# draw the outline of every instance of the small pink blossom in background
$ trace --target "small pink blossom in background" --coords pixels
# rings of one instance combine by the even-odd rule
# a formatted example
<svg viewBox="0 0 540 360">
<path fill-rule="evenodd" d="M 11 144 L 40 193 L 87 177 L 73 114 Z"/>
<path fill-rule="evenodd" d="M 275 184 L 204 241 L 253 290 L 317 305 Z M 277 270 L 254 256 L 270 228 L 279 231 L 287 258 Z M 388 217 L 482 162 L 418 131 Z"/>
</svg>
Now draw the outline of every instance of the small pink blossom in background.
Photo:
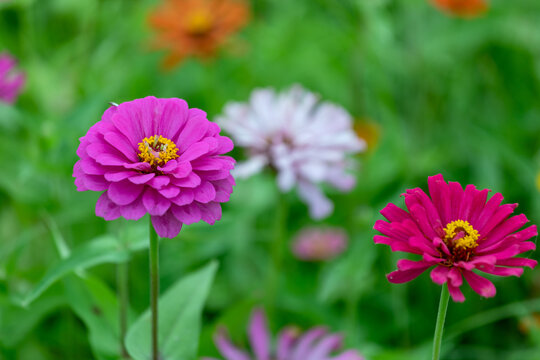
<svg viewBox="0 0 540 360">
<path fill-rule="evenodd" d="M 73 174 L 78 191 L 103 191 L 96 205 L 96 215 L 110 221 L 121 216 L 127 219 L 136 220 L 149 213 L 154 227 L 160 237 L 173 238 L 179 233 L 183 224 L 191 224 L 202 220 L 211 224 L 221 218 L 221 203 L 228 201 L 235 182 L 230 172 L 235 162 L 233 158 L 221 155 L 233 150 L 233 142 L 228 138 L 220 135 L 220 129 L 218 125 L 207 120 L 205 111 L 189 107 L 184 100 L 175 98 L 165 99 L 147 97 L 109 107 L 103 115 L 102 119 L 92 126 L 86 135 L 81 138 L 77 154 L 81 158 L 74 166 Z"/>
<path fill-rule="evenodd" d="M 499 193 L 495 193 L 488 199 L 488 189 L 479 190 L 473 185 L 467 185 L 464 190 L 458 182 L 446 182 L 441 174 L 428 178 L 429 197 L 421 188 L 409 189 L 404 195 L 407 211 L 391 203 L 380 212 L 388 221 L 378 220 L 373 228 L 383 234 L 374 237 L 374 242 L 389 245 L 393 251 L 400 251 L 420 255 L 422 260 L 414 261 L 405 259 L 399 260 L 397 264 L 398 270 L 388 274 L 388 280 L 393 283 L 402 283 L 412 280 L 431 267 L 431 279 L 437 284 L 446 285 L 454 301 L 461 302 L 465 300 L 461 288 L 464 278 L 474 291 L 484 297 L 493 297 L 497 292 L 492 282 L 480 275 L 476 271 L 499 276 L 521 276 L 525 267 L 534 268 L 537 264 L 536 260 L 515 256 L 536 248 L 535 243 L 529 240 L 537 235 L 537 225 L 525 226 L 529 220 L 523 214 L 511 216 L 518 204 L 502 204 L 503 196 Z"/>
<path fill-rule="evenodd" d="M 249 102 L 245 103 L 231 102 L 225 106 L 223 115 L 217 118 L 217 122 L 231 135 L 237 146 L 246 148 L 248 155 L 247 161 L 239 163 L 234 173 L 236 177 L 246 178 L 260 172 L 266 167 L 276 171 L 278 185 L 281 191 L 286 192 L 296 186 L 301 199 L 308 204 L 311 216 L 315 219 L 325 218 L 333 212 L 333 204 L 325 195 L 319 187 L 326 183 L 342 191 L 347 191 L 353 188 L 356 179 L 350 172 L 354 167 L 354 163 L 347 156 L 363 151 L 366 147 L 365 141 L 357 137 L 352 126 L 352 119 L 345 109 L 329 102 L 320 101 L 318 96 L 297 85 L 284 92 L 278 93 L 272 89 L 257 89 L 252 92 Z"/>
<path fill-rule="evenodd" d="M 257 309 L 252 312 L 248 332 L 252 353 L 236 347 L 232 343 L 224 330 L 219 330 L 215 337 L 215 342 L 222 356 L 228 360 L 353 360 L 365 360 L 356 350 L 349 350 L 342 352 L 343 338 L 341 334 L 329 333 L 325 327 L 315 327 L 302 334 L 296 327 L 285 327 L 278 335 L 275 346 L 268 328 L 266 316 L 262 310 Z M 201 360 L 218 360 L 208 357 Z"/>
<path fill-rule="evenodd" d="M 10 104 L 14 103 L 25 82 L 25 76 L 23 73 L 15 71 L 16 61 L 13 57 L 6 53 L 0 53 L 0 101 Z"/>
<path fill-rule="evenodd" d="M 321 227 L 310 227 L 299 232 L 295 238 L 292 245 L 292 251 L 297 258 L 307 261 L 322 261 L 331 259 L 341 254 L 347 248 L 347 236 L 344 230 L 339 228 Z"/>
</svg>

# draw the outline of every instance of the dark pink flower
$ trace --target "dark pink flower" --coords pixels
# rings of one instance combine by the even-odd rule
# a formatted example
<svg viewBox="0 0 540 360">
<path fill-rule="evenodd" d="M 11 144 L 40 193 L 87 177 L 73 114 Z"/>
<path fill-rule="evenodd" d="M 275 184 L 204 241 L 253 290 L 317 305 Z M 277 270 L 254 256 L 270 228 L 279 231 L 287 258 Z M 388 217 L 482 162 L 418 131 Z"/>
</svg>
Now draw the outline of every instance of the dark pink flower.
<svg viewBox="0 0 540 360">
<path fill-rule="evenodd" d="M 356 350 L 348 350 L 334 356 L 334 352 L 339 352 L 343 346 L 343 337 L 338 334 L 331 334 L 323 327 L 316 327 L 302 334 L 294 327 L 288 327 L 282 330 L 278 336 L 275 351 L 272 346 L 272 340 L 269 331 L 265 314 L 262 310 L 256 309 L 252 314 L 248 332 L 253 355 L 243 350 L 238 348 L 232 344 L 225 331 L 222 330 L 217 333 L 215 339 L 216 344 L 222 355 L 228 360 L 343 360 L 364 360 L 364 357 L 360 356 Z M 203 360 L 217 360 L 210 358 L 203 358 Z"/>
<path fill-rule="evenodd" d="M 24 74 L 14 71 L 16 64 L 16 60 L 5 52 L 0 55 L 0 101 L 11 104 L 15 101 L 21 89 L 25 82 L 25 78 Z"/>
<path fill-rule="evenodd" d="M 308 227 L 299 232 L 295 238 L 292 245 L 292 250 L 296 257 L 302 260 L 309 261 L 320 261 L 332 259 L 342 253 L 347 248 L 347 235 L 341 228 L 321 227 Z"/>
<path fill-rule="evenodd" d="M 524 267 L 534 268 L 538 262 L 534 260 L 515 256 L 536 248 L 535 243 L 528 240 L 537 235 L 537 226 L 533 225 L 521 229 L 528 221 L 524 214 L 511 216 L 518 204 L 501 204 L 503 197 L 500 193 L 495 193 L 488 201 L 487 197 L 489 190 L 479 190 L 473 185 L 467 185 L 465 189 L 457 182 L 446 183 L 441 174 L 428 178 L 429 196 L 420 188 L 410 189 L 403 195 L 408 212 L 390 203 L 380 212 L 388 221 L 378 220 L 373 228 L 383 234 L 374 237 L 375 242 L 389 245 L 393 251 L 401 251 L 421 255 L 422 259 L 418 261 L 402 259 L 397 262 L 398 270 L 388 274 L 388 280 L 393 283 L 402 283 L 412 280 L 429 268 L 434 267 L 431 273 L 432 280 L 439 285 L 446 283 L 454 301 L 462 302 L 466 299 L 460 289 L 464 278 L 475 292 L 484 297 L 495 296 L 496 290 L 492 282 L 472 270 L 477 270 L 489 274 L 501 276 L 521 276 Z"/>
<path fill-rule="evenodd" d="M 218 125 L 207 120 L 206 113 L 198 109 L 190 109 L 184 100 L 174 98 L 168 99 L 147 97 L 109 107 L 105 112 L 101 120 L 91 127 L 87 134 L 81 138 L 77 154 L 81 158 L 74 166 L 75 183 L 79 191 L 104 191 L 96 204 L 96 214 L 110 221 L 121 216 L 127 219 L 137 220 L 149 212 L 154 227 L 160 237 L 172 238 L 178 234 L 183 224 L 191 224 L 202 220 L 211 224 L 221 218 L 221 203 L 228 201 L 234 184 L 234 178 L 229 174 L 235 163 L 233 158 L 221 155 L 233 149 L 233 143 L 229 138 L 219 135 L 220 129 Z"/>
</svg>

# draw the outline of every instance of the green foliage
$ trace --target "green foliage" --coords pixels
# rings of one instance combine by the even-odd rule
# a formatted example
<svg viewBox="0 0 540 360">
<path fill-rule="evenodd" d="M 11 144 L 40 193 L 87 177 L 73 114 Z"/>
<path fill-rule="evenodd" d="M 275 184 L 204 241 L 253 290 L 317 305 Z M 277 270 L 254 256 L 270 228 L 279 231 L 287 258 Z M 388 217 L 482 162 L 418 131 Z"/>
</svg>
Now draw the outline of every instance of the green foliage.
<svg viewBox="0 0 540 360">
<path fill-rule="evenodd" d="M 217 262 L 212 262 L 203 268 L 181 279 L 167 290 L 159 299 L 159 342 L 161 357 L 165 360 L 187 360 L 196 358 L 198 348 L 199 334 L 201 327 L 201 314 L 217 268 Z M 127 333 L 126 346 L 129 353 L 135 360 L 144 360 L 149 358 L 151 353 L 150 333 L 151 333 L 150 311 L 147 310 L 136 320 Z"/>
</svg>

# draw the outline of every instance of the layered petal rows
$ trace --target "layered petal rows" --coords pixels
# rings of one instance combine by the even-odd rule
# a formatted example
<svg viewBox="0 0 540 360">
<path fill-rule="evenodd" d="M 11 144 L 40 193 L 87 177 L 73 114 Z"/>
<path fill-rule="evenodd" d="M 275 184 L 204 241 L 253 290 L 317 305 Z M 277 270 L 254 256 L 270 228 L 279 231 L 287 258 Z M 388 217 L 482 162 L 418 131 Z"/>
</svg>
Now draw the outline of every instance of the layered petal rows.
<svg viewBox="0 0 540 360">
<path fill-rule="evenodd" d="M 525 226 L 529 220 L 523 214 L 511 216 L 518 204 L 502 204 L 503 196 L 497 192 L 488 199 L 488 189 L 479 190 L 473 185 L 468 185 L 464 188 L 457 182 L 446 182 L 441 174 L 428 178 L 429 197 L 421 188 L 410 189 L 404 194 L 406 211 L 391 203 L 380 212 L 388 221 L 378 220 L 373 228 L 383 234 L 374 236 L 374 242 L 389 245 L 393 251 L 400 251 L 420 255 L 422 260 L 416 261 L 404 259 L 398 261 L 397 265 L 398 269 L 388 275 L 389 282 L 402 283 L 412 280 L 431 267 L 431 280 L 440 285 L 446 284 L 454 301 L 463 302 L 465 298 L 461 290 L 465 280 L 475 292 L 484 297 L 495 296 L 496 290 L 492 282 L 476 273 L 476 271 L 499 276 L 521 276 L 524 267 L 534 268 L 537 264 L 535 260 L 516 256 L 536 248 L 535 243 L 529 240 L 537 235 L 537 225 Z"/>
<path fill-rule="evenodd" d="M 235 181 L 230 173 L 235 163 L 233 158 L 221 155 L 233 150 L 233 143 L 229 138 L 219 135 L 220 129 L 218 125 L 207 120 L 206 112 L 194 108 L 190 109 L 184 100 L 174 98 L 168 99 L 148 97 L 109 107 L 105 112 L 101 120 L 91 127 L 87 134 L 81 138 L 77 153 L 80 159 L 74 166 L 75 183 L 79 191 L 104 191 L 96 204 L 96 215 L 110 221 L 121 216 L 127 219 L 136 220 L 148 213 L 159 236 L 169 238 L 176 237 L 183 224 L 191 224 L 202 220 L 211 224 L 221 218 L 221 203 L 228 201 Z M 176 146 L 173 156 L 164 157 L 166 148 Z M 140 149 L 147 149 L 146 158 L 142 156 Z M 149 157 L 153 158 L 156 162 L 142 161 Z M 154 137 L 156 142 L 147 140 Z"/>
<path fill-rule="evenodd" d="M 328 333 L 327 329 L 323 327 L 315 327 L 302 334 L 294 327 L 286 327 L 279 333 L 275 348 L 272 345 L 272 338 L 268 328 L 266 317 L 262 310 L 256 309 L 252 314 L 248 330 L 249 340 L 253 354 L 234 346 L 224 330 L 219 331 L 215 337 L 215 342 L 223 357 L 228 360 L 346 360 L 364 360 L 363 356 L 359 355 L 356 350 L 350 350 L 337 354 L 343 348 L 343 337 L 339 334 Z M 210 358 L 203 358 L 203 360 L 217 360 Z"/>
<path fill-rule="evenodd" d="M 311 216 L 316 219 L 324 218 L 332 212 L 333 204 L 324 194 L 320 188 L 321 183 L 327 183 L 343 192 L 349 190 L 355 185 L 355 177 L 347 171 L 353 166 L 347 156 L 365 150 L 366 142 L 358 137 L 353 130 L 351 117 L 343 108 L 328 102 L 320 102 L 317 96 L 299 86 L 294 86 L 289 90 L 278 94 L 272 89 L 260 89 L 254 90 L 248 103 L 230 103 L 225 106 L 224 114 L 216 120 L 233 138 L 236 144 L 247 149 L 249 154 L 249 160 L 238 165 L 234 172 L 237 177 L 248 177 L 268 167 L 277 171 L 278 188 L 285 192 L 297 185 L 299 197 L 308 204 Z"/>
</svg>

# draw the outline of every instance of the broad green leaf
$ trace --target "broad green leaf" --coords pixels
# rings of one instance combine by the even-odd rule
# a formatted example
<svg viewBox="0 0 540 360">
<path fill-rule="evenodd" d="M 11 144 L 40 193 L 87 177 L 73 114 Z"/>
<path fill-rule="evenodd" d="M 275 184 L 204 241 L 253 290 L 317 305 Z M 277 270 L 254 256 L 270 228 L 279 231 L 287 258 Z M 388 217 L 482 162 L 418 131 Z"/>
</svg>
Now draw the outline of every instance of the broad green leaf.
<svg viewBox="0 0 540 360">
<path fill-rule="evenodd" d="M 198 346 L 201 323 L 201 315 L 205 301 L 210 289 L 217 267 L 217 263 L 213 261 L 203 268 L 181 279 L 170 288 L 159 300 L 159 346 L 162 360 L 190 360 L 195 359 Z M 151 348 L 151 322 L 150 311 L 146 310 L 133 325 L 129 330 L 126 339 L 126 346 L 129 353 L 135 360 L 146 360 L 150 358 Z"/>
<path fill-rule="evenodd" d="M 23 306 L 27 306 L 44 292 L 50 286 L 55 282 L 67 274 L 75 270 L 80 270 L 104 263 L 119 263 L 129 260 L 129 253 L 128 249 L 121 247 L 118 242 L 114 237 L 108 235 L 99 237 L 75 250 L 69 256 L 50 268 L 42 279 L 21 301 Z"/>
<path fill-rule="evenodd" d="M 14 347 L 48 314 L 56 310 L 65 304 L 65 299 L 61 296 L 55 295 L 53 296 L 45 296 L 40 299 L 27 308 L 22 308 L 10 302 L 8 298 L 0 298 L 0 342 L 8 347 Z"/>
<path fill-rule="evenodd" d="M 103 359 L 107 359 L 114 360 L 120 358 L 121 348 L 119 325 L 118 304 L 117 297 L 103 282 L 96 278 L 88 276 L 83 278 L 75 275 L 72 275 L 65 278 L 65 283 L 66 295 L 68 303 L 76 314 L 84 323 L 88 329 L 89 342 L 96 357 Z"/>
</svg>

